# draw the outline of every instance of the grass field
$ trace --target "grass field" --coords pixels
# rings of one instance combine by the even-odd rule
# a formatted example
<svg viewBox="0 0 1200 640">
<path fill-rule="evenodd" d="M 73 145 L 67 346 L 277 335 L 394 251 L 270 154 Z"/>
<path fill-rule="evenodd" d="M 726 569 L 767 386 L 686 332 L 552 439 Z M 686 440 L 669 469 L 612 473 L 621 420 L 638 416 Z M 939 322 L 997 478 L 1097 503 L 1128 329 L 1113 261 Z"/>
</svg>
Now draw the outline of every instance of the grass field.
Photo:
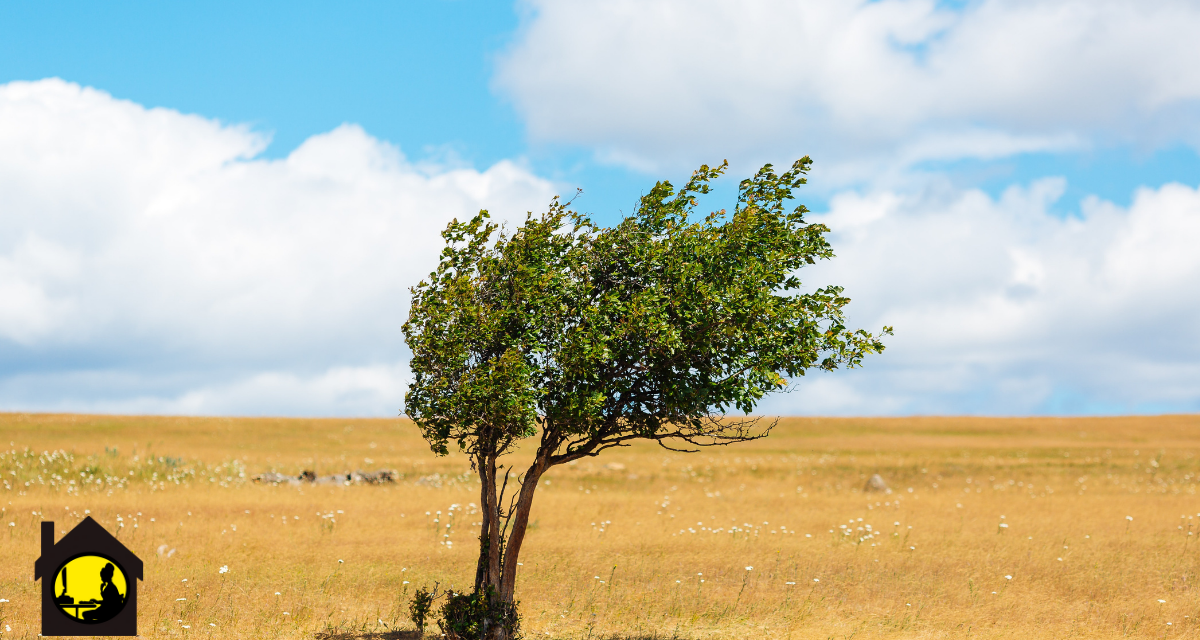
<svg viewBox="0 0 1200 640">
<path fill-rule="evenodd" d="M 553 470 L 538 491 L 518 585 L 526 638 L 947 638 L 1194 637 L 1198 634 L 1200 546 L 1200 415 L 1102 419 L 787 419 L 765 440 L 688 455 L 640 445 Z M 90 513 L 145 560 L 139 622 L 142 636 L 216 638 L 410 637 L 406 599 L 422 583 L 468 587 L 474 571 L 477 485 L 462 455 L 436 459 L 405 420 L 221 419 L 0 414 L 0 637 L 35 638 L 39 630 L 39 585 L 32 580 L 41 520 L 54 520 L 60 536 Z M 399 483 L 385 486 L 262 486 L 249 479 L 264 471 L 329 473 L 383 468 L 399 471 Z M 877 472 L 892 486 L 891 494 L 862 492 L 867 478 Z"/>
</svg>

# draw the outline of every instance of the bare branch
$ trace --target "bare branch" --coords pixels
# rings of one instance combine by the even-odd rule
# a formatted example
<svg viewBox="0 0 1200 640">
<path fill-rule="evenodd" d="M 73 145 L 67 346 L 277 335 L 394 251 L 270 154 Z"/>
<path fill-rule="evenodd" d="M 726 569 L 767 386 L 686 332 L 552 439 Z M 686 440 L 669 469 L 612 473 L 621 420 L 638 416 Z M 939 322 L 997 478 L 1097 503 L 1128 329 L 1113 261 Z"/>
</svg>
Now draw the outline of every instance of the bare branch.
<svg viewBox="0 0 1200 640">
<path fill-rule="evenodd" d="M 699 451 L 699 449 L 677 449 L 668 445 L 662 440 L 657 440 L 657 443 L 660 447 L 669 451 L 681 453 L 695 453 Z"/>
</svg>

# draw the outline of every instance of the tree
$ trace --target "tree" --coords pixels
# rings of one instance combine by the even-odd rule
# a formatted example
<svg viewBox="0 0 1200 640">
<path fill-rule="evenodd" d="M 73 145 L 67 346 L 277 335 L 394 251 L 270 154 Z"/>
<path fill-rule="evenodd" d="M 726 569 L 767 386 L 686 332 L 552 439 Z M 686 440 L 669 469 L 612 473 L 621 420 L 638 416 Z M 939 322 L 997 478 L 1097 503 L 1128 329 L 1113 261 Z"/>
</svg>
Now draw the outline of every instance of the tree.
<svg viewBox="0 0 1200 640">
<path fill-rule="evenodd" d="M 413 380 L 404 407 L 436 454 L 445 456 L 452 444 L 469 455 L 480 482 L 483 518 L 474 592 L 477 619 L 453 632 L 466 637 L 507 638 L 513 633 L 516 568 L 539 479 L 553 467 L 643 438 L 677 452 L 765 437 L 772 427 L 727 413 L 749 414 L 766 394 L 785 389 L 808 370 L 859 366 L 864 356 L 885 349 L 878 336 L 845 327 L 843 288 L 831 285 L 803 294 L 797 270 L 833 256 L 825 225 L 804 222 L 805 206 L 786 207 L 812 162 L 806 157 L 778 176 L 770 164 L 740 183 L 736 208 L 693 219 L 697 199 L 728 166 L 701 167 L 678 192 L 669 182 L 660 182 L 641 199 L 637 211 L 614 227 L 603 229 L 555 198 L 546 214 L 532 216 L 510 233 L 491 222 L 485 210 L 468 222 L 453 221 L 442 234 L 446 244 L 436 271 L 415 287 L 405 333 L 412 354 Z M 530 463 L 509 487 L 513 463 L 501 463 L 523 440 L 538 442 Z"/>
</svg>

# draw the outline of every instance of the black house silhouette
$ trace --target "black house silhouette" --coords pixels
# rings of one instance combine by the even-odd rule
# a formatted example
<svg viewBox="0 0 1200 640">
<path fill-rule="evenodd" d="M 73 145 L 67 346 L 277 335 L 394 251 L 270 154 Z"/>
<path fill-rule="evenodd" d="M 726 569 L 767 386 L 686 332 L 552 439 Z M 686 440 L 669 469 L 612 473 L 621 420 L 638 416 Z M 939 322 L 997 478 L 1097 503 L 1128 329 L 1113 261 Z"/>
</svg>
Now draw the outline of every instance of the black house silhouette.
<svg viewBox="0 0 1200 640">
<path fill-rule="evenodd" d="M 42 636 L 137 636 L 137 582 L 143 578 L 143 562 L 89 515 L 58 542 L 54 543 L 54 523 L 43 521 L 41 529 L 41 556 L 35 561 L 35 578 L 42 581 Z M 126 578 L 125 606 L 112 618 L 103 622 L 87 623 L 65 614 L 55 603 L 54 589 L 58 570 L 77 555 L 100 555 L 114 562 Z"/>
</svg>

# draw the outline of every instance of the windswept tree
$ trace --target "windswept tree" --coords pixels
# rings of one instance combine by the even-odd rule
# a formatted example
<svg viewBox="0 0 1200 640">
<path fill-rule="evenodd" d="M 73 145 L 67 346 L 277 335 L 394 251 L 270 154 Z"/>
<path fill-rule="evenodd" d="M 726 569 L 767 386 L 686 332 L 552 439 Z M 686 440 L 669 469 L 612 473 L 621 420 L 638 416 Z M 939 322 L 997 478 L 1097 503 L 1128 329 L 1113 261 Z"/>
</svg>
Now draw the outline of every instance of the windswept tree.
<svg viewBox="0 0 1200 640">
<path fill-rule="evenodd" d="M 845 327 L 843 288 L 831 285 L 803 293 L 797 271 L 833 254 L 824 225 L 805 222 L 805 206 L 788 207 L 794 189 L 803 184 L 812 160 L 806 157 L 778 176 L 769 164 L 740 184 L 736 209 L 697 217 L 697 199 L 726 168 L 702 166 L 680 190 L 662 181 L 641 199 L 637 211 L 612 228 L 600 228 L 556 198 L 545 213 L 508 232 L 490 221 L 486 210 L 467 222 L 453 221 L 442 234 L 446 242 L 437 270 L 413 289 L 411 313 L 404 326 L 414 377 L 404 407 L 438 456 L 455 446 L 468 455 L 481 484 L 482 524 L 474 593 L 450 599 L 442 614 L 448 632 L 464 637 L 509 638 L 515 631 L 514 591 L 517 565 L 539 480 L 550 468 L 642 439 L 679 452 L 765 437 L 771 425 L 727 414 L 748 415 L 766 394 L 786 389 L 808 370 L 858 366 L 865 355 L 885 349 L 878 336 Z M 524 464 L 506 457 L 528 439 L 537 444 Z"/>
</svg>

